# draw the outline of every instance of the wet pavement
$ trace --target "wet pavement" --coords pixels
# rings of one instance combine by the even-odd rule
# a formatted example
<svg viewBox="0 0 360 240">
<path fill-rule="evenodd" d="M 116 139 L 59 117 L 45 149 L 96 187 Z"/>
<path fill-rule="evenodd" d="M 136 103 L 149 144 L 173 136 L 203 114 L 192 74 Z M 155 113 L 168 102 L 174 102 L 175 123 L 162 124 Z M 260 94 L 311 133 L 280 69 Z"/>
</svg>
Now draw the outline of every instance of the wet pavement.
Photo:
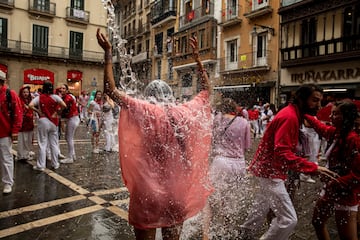
<svg viewBox="0 0 360 240">
<path fill-rule="evenodd" d="M 123 240 L 135 239 L 132 228 L 127 221 L 127 215 L 129 195 L 121 180 L 119 168 L 118 153 L 107 153 L 95 154 L 91 153 L 90 137 L 84 125 L 80 125 L 76 134 L 75 148 L 78 159 L 72 164 L 61 164 L 60 168 L 56 170 L 47 169 L 43 172 L 33 171 L 32 166 L 36 161 L 23 162 L 15 161 L 15 183 L 12 194 L 6 195 L 0 194 L 0 239 L 20 239 L 24 240 L 43 239 L 70 239 L 75 240 L 102 239 L 106 240 L 119 239 Z M 295 204 L 299 220 L 295 233 L 291 236 L 290 240 L 316 239 L 311 223 L 311 213 L 321 184 L 318 180 L 316 184 L 303 183 L 297 194 Z M 255 140 L 253 148 L 248 154 L 247 160 L 251 158 L 258 144 Z M 62 153 L 66 153 L 67 147 L 65 141 L 61 139 L 61 147 Z M 201 233 L 194 233 L 190 239 L 201 239 Z M 337 239 L 335 228 L 331 227 L 332 239 Z M 185 232 L 190 225 L 186 224 L 184 228 Z M 38 146 L 34 146 L 35 153 Z"/>
</svg>

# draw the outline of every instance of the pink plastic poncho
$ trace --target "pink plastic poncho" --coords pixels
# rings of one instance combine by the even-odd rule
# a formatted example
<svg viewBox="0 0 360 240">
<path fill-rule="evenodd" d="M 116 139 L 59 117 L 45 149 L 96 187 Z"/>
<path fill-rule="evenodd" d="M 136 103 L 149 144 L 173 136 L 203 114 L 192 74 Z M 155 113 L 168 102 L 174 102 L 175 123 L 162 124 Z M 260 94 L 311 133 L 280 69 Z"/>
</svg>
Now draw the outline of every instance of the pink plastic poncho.
<svg viewBox="0 0 360 240">
<path fill-rule="evenodd" d="M 167 227 L 181 223 L 186 219 L 198 213 L 205 205 L 208 196 L 212 190 L 208 178 L 208 158 L 211 140 L 211 111 L 208 91 L 202 91 L 192 100 L 179 106 L 173 105 L 167 106 L 151 104 L 145 101 L 135 99 L 128 97 L 124 99 L 119 120 L 119 135 L 120 163 L 123 179 L 130 193 L 129 216 L 129 224 L 141 229 Z"/>
</svg>

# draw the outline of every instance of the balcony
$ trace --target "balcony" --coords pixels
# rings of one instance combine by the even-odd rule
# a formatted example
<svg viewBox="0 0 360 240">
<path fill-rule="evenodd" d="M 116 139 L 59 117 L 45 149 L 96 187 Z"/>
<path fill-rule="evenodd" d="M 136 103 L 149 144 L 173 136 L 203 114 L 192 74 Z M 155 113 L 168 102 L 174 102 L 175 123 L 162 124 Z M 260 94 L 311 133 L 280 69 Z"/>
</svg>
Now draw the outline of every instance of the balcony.
<svg viewBox="0 0 360 240">
<path fill-rule="evenodd" d="M 355 35 L 317 42 L 316 43 L 308 44 L 286 48 L 281 49 L 281 56 L 282 58 L 281 67 L 294 67 L 302 65 L 319 64 L 325 62 L 338 62 L 356 59 L 359 59 L 360 53 L 360 34 Z"/>
<path fill-rule="evenodd" d="M 306 1 L 304 0 L 282 0 L 282 7 L 284 7 L 292 5 L 299 2 Z"/>
<path fill-rule="evenodd" d="M 151 59 L 149 59 L 149 55 L 148 51 L 144 51 L 146 52 L 142 52 L 132 57 L 132 63 L 134 63 L 132 64 L 139 63 L 146 61 Z"/>
<path fill-rule="evenodd" d="M 42 46 L 34 44 L 30 42 L 25 42 L 6 39 L 0 42 L 0 54 L 3 56 L 19 56 L 19 57 L 32 59 L 35 57 L 45 57 L 43 58 L 58 60 L 58 59 L 65 60 L 77 60 L 91 62 L 96 62 L 98 63 L 103 61 L 103 52 L 98 52 L 79 50 L 75 50 L 67 48 L 56 46 L 52 46 L 50 45 L 46 46 Z"/>
<path fill-rule="evenodd" d="M 242 21 L 242 19 L 240 17 L 240 11 L 241 7 L 240 5 L 236 5 L 231 7 L 226 8 L 221 11 L 221 20 L 220 25 L 224 27 L 229 27 L 231 26 L 240 24 Z"/>
<path fill-rule="evenodd" d="M 273 9 L 270 3 L 271 3 L 271 0 L 252 0 L 248 2 L 250 3 L 246 5 L 245 10 L 244 16 L 249 19 L 251 20 L 259 17 L 273 12 Z"/>
<path fill-rule="evenodd" d="M 146 34 L 150 32 L 150 25 L 151 24 L 147 23 L 145 24 L 144 24 L 140 26 L 136 29 L 136 37 L 139 38 L 143 37 L 145 33 Z"/>
<path fill-rule="evenodd" d="M 86 11 L 74 8 L 68 7 L 66 9 L 66 19 L 67 21 L 82 24 L 87 24 L 89 23 L 90 13 L 89 11 Z"/>
<path fill-rule="evenodd" d="M 0 0 L 0 9 L 3 9 L 10 10 L 14 8 L 14 0 Z"/>
<path fill-rule="evenodd" d="M 188 53 L 180 54 L 176 54 L 173 58 L 172 56 L 173 62 L 173 66 L 176 67 L 189 64 L 194 64 L 193 56 L 192 52 L 186 52 Z M 216 61 L 216 48 L 207 48 L 199 50 L 199 53 L 201 57 L 202 61 L 207 61 L 211 60 Z"/>
<path fill-rule="evenodd" d="M 220 61 L 220 73 L 234 73 L 254 71 L 265 71 L 270 70 L 271 64 L 271 51 L 266 51 L 265 54 L 260 54 L 265 56 L 261 57 L 258 57 L 258 52 L 242 53 L 238 54 L 235 58 L 231 59 L 230 57 L 221 58 Z"/>
<path fill-rule="evenodd" d="M 158 25 L 163 24 L 170 21 L 175 21 L 176 19 L 176 8 L 175 1 L 173 0 L 166 1 L 167 3 L 166 5 L 163 0 L 156 2 L 151 8 L 151 24 L 155 27 Z"/>
<path fill-rule="evenodd" d="M 195 23 L 200 21 L 200 19 L 202 19 L 206 17 L 213 17 L 214 15 L 214 5 L 215 4 L 211 3 L 210 4 L 208 7 L 204 6 L 202 6 L 180 16 L 180 28 L 181 28 L 191 23 Z"/>
<path fill-rule="evenodd" d="M 39 4 L 38 1 L 34 0 L 29 0 L 29 13 L 33 14 L 40 15 L 47 17 L 54 17 L 56 14 L 56 4 L 54 3 L 46 2 L 43 4 Z"/>
</svg>

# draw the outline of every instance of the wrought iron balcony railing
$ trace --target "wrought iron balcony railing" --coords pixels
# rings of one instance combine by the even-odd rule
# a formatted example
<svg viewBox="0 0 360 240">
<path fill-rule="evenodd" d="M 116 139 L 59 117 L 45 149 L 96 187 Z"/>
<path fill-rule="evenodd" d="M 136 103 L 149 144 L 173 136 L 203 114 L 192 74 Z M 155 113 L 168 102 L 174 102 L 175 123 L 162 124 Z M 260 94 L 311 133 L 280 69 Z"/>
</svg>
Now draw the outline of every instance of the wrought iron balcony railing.
<svg viewBox="0 0 360 240">
<path fill-rule="evenodd" d="M 254 70 L 259 68 L 264 69 L 270 69 L 271 63 L 271 51 L 265 51 L 263 52 L 259 52 L 241 53 L 235 56 L 229 57 L 231 56 L 225 57 L 220 59 L 220 72 L 235 71 L 247 71 Z"/>
<path fill-rule="evenodd" d="M 46 2 L 39 3 L 39 1 L 33 0 L 29 0 L 29 12 L 31 13 L 42 14 L 48 16 L 55 16 L 56 14 L 56 4 L 49 1 L 44 1 Z"/>
<path fill-rule="evenodd" d="M 90 13 L 89 11 L 86 11 L 74 8 L 68 7 L 66 9 L 66 19 L 70 21 L 73 21 L 81 23 L 89 23 Z"/>
<path fill-rule="evenodd" d="M 81 59 L 82 61 L 101 62 L 103 59 L 103 53 L 99 52 L 81 50 L 62 47 L 56 46 L 36 44 L 35 43 L 19 41 L 7 39 L 0 39 L 0 50 L 1 54 L 17 54 L 35 56 L 43 56 L 56 58 L 67 59 Z"/>
<path fill-rule="evenodd" d="M 240 17 L 241 16 L 240 14 L 241 6 L 239 5 L 233 5 L 235 6 L 230 6 L 222 10 L 221 11 L 221 22 L 220 24 L 225 27 L 239 23 L 242 21 Z"/>
<path fill-rule="evenodd" d="M 11 9 L 14 8 L 14 0 L 0 0 L 0 7 L 9 8 Z"/>
<path fill-rule="evenodd" d="M 154 25 L 159 22 L 164 20 L 168 18 L 171 19 L 175 19 L 176 17 L 176 2 L 175 0 L 163 1 L 162 0 L 160 1 L 155 3 L 151 8 L 151 23 Z"/>
<path fill-rule="evenodd" d="M 214 5 L 215 4 L 211 3 L 210 4 L 206 6 L 202 6 L 184 14 L 185 15 L 180 16 L 180 28 L 190 23 L 198 20 L 205 16 L 214 16 Z"/>
</svg>

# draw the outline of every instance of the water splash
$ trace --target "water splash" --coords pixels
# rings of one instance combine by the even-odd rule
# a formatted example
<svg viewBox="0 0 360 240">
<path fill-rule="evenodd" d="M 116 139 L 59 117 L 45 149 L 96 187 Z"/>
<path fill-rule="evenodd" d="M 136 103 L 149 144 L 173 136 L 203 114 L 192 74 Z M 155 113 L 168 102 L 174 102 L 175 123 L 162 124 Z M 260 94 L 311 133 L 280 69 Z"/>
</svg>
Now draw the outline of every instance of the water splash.
<svg viewBox="0 0 360 240">
<path fill-rule="evenodd" d="M 128 94 L 135 94 L 138 92 L 137 88 L 138 82 L 134 73 L 131 68 L 132 52 L 128 55 L 125 45 L 127 42 L 127 40 L 121 38 L 120 27 L 116 24 L 115 9 L 114 5 L 113 5 L 111 0 L 101 0 L 105 9 L 107 10 L 108 16 L 107 21 L 107 25 L 108 29 L 111 34 L 112 38 L 113 49 L 116 50 L 117 56 L 119 61 L 120 75 L 119 83 L 121 88 Z"/>
</svg>

